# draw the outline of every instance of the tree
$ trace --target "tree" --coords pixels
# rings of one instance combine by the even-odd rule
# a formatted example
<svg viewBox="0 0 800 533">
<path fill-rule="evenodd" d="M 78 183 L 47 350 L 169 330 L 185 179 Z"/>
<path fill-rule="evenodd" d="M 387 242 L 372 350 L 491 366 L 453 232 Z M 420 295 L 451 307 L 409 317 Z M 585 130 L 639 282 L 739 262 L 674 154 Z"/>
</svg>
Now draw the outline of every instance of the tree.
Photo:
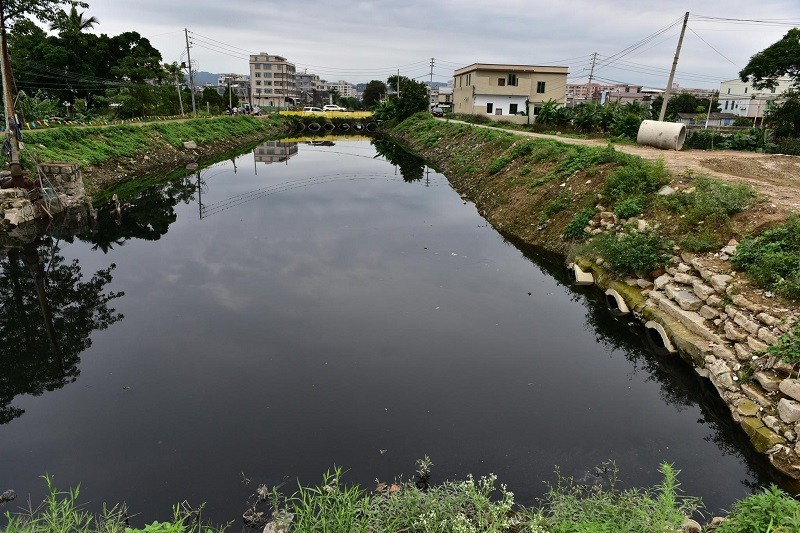
<svg viewBox="0 0 800 533">
<path fill-rule="evenodd" d="M 384 82 L 377 80 L 371 80 L 366 86 L 363 93 L 363 104 L 365 108 L 371 110 L 386 97 L 387 91 L 387 86 Z"/>
<path fill-rule="evenodd" d="M 339 99 L 340 104 L 341 106 L 351 110 L 363 110 L 363 106 L 362 101 L 354 97 L 344 97 Z"/>
<path fill-rule="evenodd" d="M 678 113 L 708 113 L 709 99 L 703 98 L 699 98 L 691 94 L 685 93 L 681 93 L 672 96 L 667 104 L 665 119 L 672 120 L 676 118 Z M 651 109 L 660 111 L 663 100 L 663 96 L 657 96 L 652 101 Z M 720 109 L 718 101 L 714 101 L 712 108 L 712 112 L 718 112 Z"/>
<path fill-rule="evenodd" d="M 793 28 L 781 39 L 760 52 L 752 56 L 749 62 L 739 73 L 740 79 L 746 82 L 750 80 L 754 88 L 773 88 L 777 86 L 777 77 L 788 76 L 794 80 L 795 85 L 800 85 L 800 28 Z"/>
<path fill-rule="evenodd" d="M 203 109 L 208 108 L 214 113 L 220 114 L 225 109 L 228 104 L 228 100 L 222 95 L 221 96 L 215 87 L 205 87 L 200 98 L 199 104 Z M 238 103 L 238 97 L 237 99 L 237 105 Z"/>
<path fill-rule="evenodd" d="M 333 104 L 337 104 L 338 105 L 339 100 L 341 96 L 339 90 L 335 87 L 331 87 L 329 91 L 330 97 Z"/>
<path fill-rule="evenodd" d="M 85 30 L 93 28 L 99 21 L 95 16 L 84 18 L 85 12 L 78 13 L 77 8 L 73 5 L 68 12 L 62 11 L 56 15 L 56 20 L 50 24 L 50 29 L 62 33 L 81 33 Z"/>
<path fill-rule="evenodd" d="M 230 87 L 226 87 L 226 88 L 222 97 L 223 102 L 225 106 L 229 105 L 233 108 L 239 107 L 239 99 L 235 92 Z"/>
<path fill-rule="evenodd" d="M 785 99 L 780 103 L 774 105 L 767 110 L 764 117 L 764 121 L 774 129 L 776 137 L 800 137 L 800 93 L 792 91 L 785 94 Z"/>
</svg>

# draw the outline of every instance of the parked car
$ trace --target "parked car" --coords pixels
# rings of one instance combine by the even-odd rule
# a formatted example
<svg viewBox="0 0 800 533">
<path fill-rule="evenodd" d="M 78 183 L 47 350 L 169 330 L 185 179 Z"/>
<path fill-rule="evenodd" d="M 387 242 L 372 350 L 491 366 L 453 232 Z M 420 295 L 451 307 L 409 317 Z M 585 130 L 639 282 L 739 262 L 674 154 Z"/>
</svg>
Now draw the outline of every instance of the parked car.
<svg viewBox="0 0 800 533">
<path fill-rule="evenodd" d="M 431 114 L 435 117 L 441 117 L 445 114 L 444 113 L 443 109 L 439 107 L 435 107 L 431 108 Z"/>
<path fill-rule="evenodd" d="M 303 110 L 303 112 L 321 112 L 322 110 L 321 108 L 317 107 L 304 107 Z"/>
<path fill-rule="evenodd" d="M 337 105 L 334 105 L 330 104 L 328 105 L 324 105 L 322 109 L 324 110 L 322 111 L 346 111 L 346 108 L 341 107 Z"/>
</svg>

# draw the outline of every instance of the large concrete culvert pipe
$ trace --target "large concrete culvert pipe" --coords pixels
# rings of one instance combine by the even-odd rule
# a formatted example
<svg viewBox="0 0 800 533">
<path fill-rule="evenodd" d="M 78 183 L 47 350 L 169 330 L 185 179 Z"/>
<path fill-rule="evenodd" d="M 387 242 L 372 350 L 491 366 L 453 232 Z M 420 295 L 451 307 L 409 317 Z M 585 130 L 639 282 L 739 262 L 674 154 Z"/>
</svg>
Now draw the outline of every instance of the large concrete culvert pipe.
<svg viewBox="0 0 800 533">
<path fill-rule="evenodd" d="M 637 143 L 667 150 L 681 150 L 686 138 L 686 125 L 679 123 L 666 122 L 651 120 L 644 120 L 640 126 L 637 137 Z"/>
</svg>

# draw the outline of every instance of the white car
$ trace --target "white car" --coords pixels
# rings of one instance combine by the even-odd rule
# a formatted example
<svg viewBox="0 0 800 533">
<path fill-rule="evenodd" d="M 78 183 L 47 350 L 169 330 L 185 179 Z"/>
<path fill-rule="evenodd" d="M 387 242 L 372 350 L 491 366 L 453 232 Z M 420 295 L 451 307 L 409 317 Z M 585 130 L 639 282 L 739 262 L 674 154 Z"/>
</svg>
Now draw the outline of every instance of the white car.
<svg viewBox="0 0 800 533">
<path fill-rule="evenodd" d="M 322 110 L 321 108 L 317 107 L 304 107 L 303 110 L 303 112 L 321 112 Z"/>
<path fill-rule="evenodd" d="M 322 109 L 324 110 L 322 111 L 346 111 L 346 108 L 341 107 L 337 105 L 334 105 L 330 104 L 328 105 L 324 105 Z"/>
</svg>

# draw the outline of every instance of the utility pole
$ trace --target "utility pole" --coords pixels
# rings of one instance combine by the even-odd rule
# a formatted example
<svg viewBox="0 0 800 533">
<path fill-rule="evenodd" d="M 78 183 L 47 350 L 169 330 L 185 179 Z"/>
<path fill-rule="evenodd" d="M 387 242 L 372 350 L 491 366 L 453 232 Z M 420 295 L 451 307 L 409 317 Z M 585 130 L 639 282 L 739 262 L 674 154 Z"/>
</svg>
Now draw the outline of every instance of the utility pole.
<svg viewBox="0 0 800 533">
<path fill-rule="evenodd" d="M 2 76 L 3 98 L 6 134 L 8 146 L 9 168 L 11 172 L 11 182 L 13 188 L 24 188 L 25 182 L 19 154 L 19 140 L 18 135 L 20 131 L 15 112 L 12 88 L 12 78 L 6 36 L 5 20 L 0 22 L 0 76 Z"/>
<path fill-rule="evenodd" d="M 179 78 L 177 72 L 176 72 L 175 76 L 176 86 L 178 94 L 180 109 L 181 114 L 183 117 L 184 113 L 184 110 L 182 100 L 181 88 L 180 87 Z"/>
<path fill-rule="evenodd" d="M 400 98 L 400 69 L 398 69 L 397 78 L 397 95 L 398 101 Z"/>
<path fill-rule="evenodd" d="M 593 73 L 595 67 L 597 55 L 596 51 L 592 56 L 592 63 L 588 80 L 587 88 L 587 92 L 590 97 L 592 101 L 594 100 L 592 87 Z"/>
<path fill-rule="evenodd" d="M 229 95 L 229 106 L 227 106 L 231 109 L 233 108 L 232 103 L 232 93 L 230 83 L 230 78 L 228 78 L 227 81 L 227 87 Z"/>
<path fill-rule="evenodd" d="M 684 18 L 682 28 L 676 50 L 673 63 L 663 98 L 662 105 L 659 116 L 659 121 L 663 121 L 665 116 L 666 109 L 673 83 L 675 73 L 677 66 L 682 43 L 687 25 L 689 16 L 689 12 L 686 12 Z"/>
<path fill-rule="evenodd" d="M 433 74 L 434 62 L 434 58 L 431 58 L 430 61 L 430 84 L 432 87 L 433 79 Z"/>
<path fill-rule="evenodd" d="M 195 96 L 195 89 L 192 68 L 190 53 L 190 48 L 188 34 L 188 29 L 185 28 L 186 45 L 187 55 L 187 61 L 189 72 L 189 79 L 191 92 L 192 110 L 193 116 L 197 115 Z"/>
</svg>

